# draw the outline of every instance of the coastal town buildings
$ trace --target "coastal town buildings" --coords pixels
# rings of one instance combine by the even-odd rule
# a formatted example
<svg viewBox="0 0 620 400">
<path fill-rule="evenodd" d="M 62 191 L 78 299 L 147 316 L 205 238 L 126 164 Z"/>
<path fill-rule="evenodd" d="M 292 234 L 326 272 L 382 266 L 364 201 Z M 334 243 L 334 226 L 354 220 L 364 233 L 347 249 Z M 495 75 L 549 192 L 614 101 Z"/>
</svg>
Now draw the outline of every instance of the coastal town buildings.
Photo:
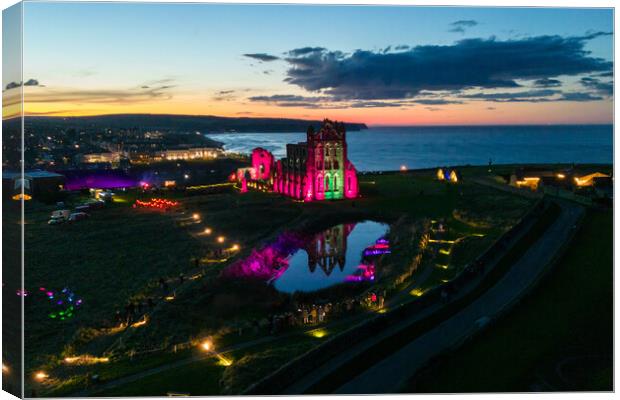
<svg viewBox="0 0 620 400">
<path fill-rule="evenodd" d="M 242 192 L 246 191 L 248 187 L 263 190 L 270 190 L 301 201 L 313 201 L 357 198 L 359 192 L 357 172 L 353 164 L 348 159 L 345 124 L 325 120 L 319 130 L 315 131 L 313 127 L 308 128 L 306 142 L 286 145 L 286 157 L 276 161 L 272 154 L 263 148 L 255 148 L 252 153 L 252 167 L 238 169 L 232 177 L 239 182 Z"/>
<path fill-rule="evenodd" d="M 169 149 L 162 151 L 159 155 L 161 160 L 171 161 L 180 160 L 202 160 L 213 159 L 217 158 L 221 154 L 221 150 L 217 148 L 207 147 L 192 147 L 190 148 L 177 148 Z"/>
<path fill-rule="evenodd" d="M 116 163 L 120 162 L 121 156 L 120 152 L 105 152 L 103 153 L 96 153 L 84 154 L 82 157 L 82 162 L 90 164 L 91 163 Z"/>
</svg>

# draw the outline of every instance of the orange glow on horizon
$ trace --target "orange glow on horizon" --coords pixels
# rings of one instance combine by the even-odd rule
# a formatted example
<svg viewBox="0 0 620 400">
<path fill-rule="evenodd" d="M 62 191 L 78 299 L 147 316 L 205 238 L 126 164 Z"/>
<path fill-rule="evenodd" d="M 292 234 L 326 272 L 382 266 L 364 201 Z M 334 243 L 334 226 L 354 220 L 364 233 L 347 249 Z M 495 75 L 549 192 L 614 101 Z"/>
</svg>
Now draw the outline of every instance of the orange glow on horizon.
<svg viewBox="0 0 620 400">
<path fill-rule="evenodd" d="M 364 123 L 370 126 L 429 125 L 486 125 L 527 124 L 572 124 L 613 123 L 613 102 L 606 100 L 587 102 L 503 103 L 475 101 L 464 104 L 455 104 L 432 107 L 417 105 L 407 108 L 392 107 L 376 108 L 307 109 L 295 107 L 281 107 L 272 104 L 256 103 L 249 103 L 243 100 L 226 102 L 201 99 L 191 94 L 183 94 L 167 100 L 153 99 L 130 102 L 86 102 L 76 103 L 69 101 L 46 102 L 44 98 L 34 98 L 29 102 L 29 92 L 24 94 L 24 114 L 28 116 L 91 116 L 113 114 L 149 114 L 206 115 L 228 117 L 290 118 L 312 120 L 320 120 L 327 118 L 344 121 Z M 3 117 L 7 118 L 19 115 L 20 109 L 19 104 L 6 103 L 3 109 Z"/>
</svg>

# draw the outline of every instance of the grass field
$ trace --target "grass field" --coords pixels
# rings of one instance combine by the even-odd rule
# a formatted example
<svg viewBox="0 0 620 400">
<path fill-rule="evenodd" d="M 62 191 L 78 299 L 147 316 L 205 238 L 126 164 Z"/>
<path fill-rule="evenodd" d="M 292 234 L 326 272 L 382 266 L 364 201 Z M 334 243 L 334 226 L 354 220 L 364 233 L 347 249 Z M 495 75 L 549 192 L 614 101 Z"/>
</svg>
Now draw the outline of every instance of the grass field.
<svg viewBox="0 0 620 400">
<path fill-rule="evenodd" d="M 492 226 L 484 229 L 485 237 L 475 248 L 480 250 L 519 218 L 530 204 L 530 200 L 465 181 L 452 185 L 436 181 L 433 171 L 411 172 L 360 176 L 362 198 L 340 202 L 300 204 L 272 194 L 252 192 L 242 195 L 233 191 L 205 195 L 174 193 L 168 195 L 182 202 L 183 214 L 152 212 L 130 208 L 134 198 L 151 196 L 132 192 L 124 193 L 117 202 L 102 210 L 93 211 L 91 218 L 71 225 L 50 226 L 45 223 L 53 207 L 32 203 L 26 213 L 27 290 L 35 293 L 39 287 L 56 290 L 70 287 L 85 302 L 73 318 L 62 322 L 48 318 L 51 305 L 46 298 L 31 296 L 27 299 L 26 344 L 27 374 L 41 368 L 52 369 L 59 379 L 78 390 L 82 381 L 72 370 L 61 367 L 60 362 L 64 356 L 80 353 L 99 355 L 122 338 L 124 346 L 144 347 L 156 340 L 163 344 L 205 336 L 222 317 L 235 322 L 240 316 L 219 313 L 207 307 L 198 293 L 229 263 L 248 254 L 254 247 L 273 239 L 281 230 L 311 226 L 328 226 L 341 222 L 372 219 L 393 224 L 403 218 L 411 223 L 423 219 L 441 219 L 460 233 L 481 232 L 479 228 L 454 219 L 455 209 L 472 220 L 492 221 Z M 196 257 L 203 258 L 218 245 L 214 239 L 218 236 L 226 236 L 226 244 L 238 243 L 242 249 L 227 262 L 206 267 L 206 275 L 200 280 L 187 283 L 174 302 L 160 304 L 145 328 L 105 336 L 96 330 L 103 326 L 114 326 L 114 312 L 133 299 L 139 299 L 157 290 L 157 279 L 174 278 L 193 269 Z M 141 363 L 145 368 L 158 364 L 139 357 L 131 369 L 118 368 L 118 372 L 102 374 L 107 380 L 139 369 Z M 461 266 L 478 253 L 470 248 L 455 251 L 453 262 Z M 120 360 L 108 364 L 79 370 L 80 376 L 104 369 L 114 371 Z M 253 290 L 241 284 L 231 295 L 247 297 Z M 409 262 L 395 254 L 385 259 L 396 266 Z M 300 349 L 291 347 L 277 358 L 294 356 Z M 209 381 L 204 380 L 204 394 L 215 392 Z M 200 374 L 189 367 L 188 375 L 201 382 Z M 54 387 L 36 385 L 42 395 Z M 176 380 L 171 376 L 158 382 L 163 386 Z M 209 237 L 202 234 L 207 227 L 214 231 Z M 435 282 L 452 276 L 437 274 Z M 139 394 L 134 387 L 126 394 Z M 194 213 L 200 214 L 198 221 L 191 218 Z M 264 364 L 247 363 L 258 368 Z"/>
<path fill-rule="evenodd" d="M 512 311 L 461 348 L 442 357 L 417 375 L 403 391 L 432 393 L 461 392 L 544 391 L 550 390 L 577 391 L 609 391 L 613 389 L 613 211 L 589 210 L 586 220 L 566 253 L 542 283 Z"/>
</svg>

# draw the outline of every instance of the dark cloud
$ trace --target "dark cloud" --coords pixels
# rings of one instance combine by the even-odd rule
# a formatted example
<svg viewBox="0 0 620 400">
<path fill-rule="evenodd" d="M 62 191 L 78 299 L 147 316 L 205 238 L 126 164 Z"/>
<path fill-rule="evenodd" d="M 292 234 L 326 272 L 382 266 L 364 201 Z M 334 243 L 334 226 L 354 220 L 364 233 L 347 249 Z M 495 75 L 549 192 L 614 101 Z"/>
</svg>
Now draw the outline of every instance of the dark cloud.
<svg viewBox="0 0 620 400">
<path fill-rule="evenodd" d="M 539 79 L 534 82 L 534 86 L 539 87 L 557 87 L 561 86 L 562 82 L 556 79 L 544 78 L 540 79 Z"/>
<path fill-rule="evenodd" d="M 603 100 L 603 97 L 597 96 L 590 93 L 571 92 L 569 93 L 565 93 L 557 100 L 562 101 L 568 101 L 583 102 L 592 101 Z"/>
<path fill-rule="evenodd" d="M 269 62 L 274 61 L 279 59 L 279 57 L 277 56 L 272 55 L 264 53 L 251 53 L 247 54 L 244 54 L 244 56 L 250 58 L 264 62 Z"/>
<path fill-rule="evenodd" d="M 291 57 L 298 57 L 313 53 L 325 51 L 326 49 L 322 47 L 302 47 L 304 48 L 299 48 L 288 51 L 286 54 Z"/>
<path fill-rule="evenodd" d="M 593 90 L 597 93 L 602 95 L 609 96 L 613 95 L 613 82 L 602 82 L 600 79 L 592 77 L 585 77 L 580 80 L 581 85 L 585 87 Z"/>
<path fill-rule="evenodd" d="M 370 101 L 359 101 L 348 104 L 347 108 L 373 108 L 400 107 L 413 106 L 412 104 L 404 102 L 392 102 Z"/>
<path fill-rule="evenodd" d="M 330 109 L 353 108 L 378 108 L 393 107 L 414 106 L 412 101 L 372 101 L 354 100 L 340 100 L 325 96 L 321 97 L 317 96 L 306 96 L 287 94 L 280 94 L 268 96 L 257 96 L 249 97 L 248 100 L 252 102 L 262 102 L 272 104 L 281 107 L 298 107 L 310 109 Z"/>
<path fill-rule="evenodd" d="M 459 20 L 450 24 L 451 28 L 449 31 L 451 32 L 460 33 L 464 33 L 467 28 L 470 28 L 475 26 L 478 25 L 478 22 L 474 20 Z"/>
<path fill-rule="evenodd" d="M 490 89 L 519 87 L 518 80 L 537 80 L 550 79 L 562 75 L 576 75 L 585 73 L 610 72 L 613 66 L 612 62 L 592 56 L 584 47 L 588 40 L 608 34 L 600 32 L 578 37 L 541 36 L 501 41 L 494 38 L 461 40 L 451 45 L 420 45 L 399 53 L 388 53 L 358 50 L 350 54 L 318 48 L 306 48 L 291 50 L 286 60 L 290 64 L 285 81 L 310 91 L 323 93 L 336 99 L 364 100 L 406 99 L 413 98 L 423 91 L 459 91 L 472 88 Z"/>
<path fill-rule="evenodd" d="M 8 90 L 16 88 L 21 87 L 21 83 L 13 82 L 11 82 L 6 85 L 5 90 Z"/>
<path fill-rule="evenodd" d="M 614 75 L 613 71 L 608 71 L 610 72 L 604 72 L 597 75 L 597 76 L 602 77 L 613 77 Z"/>
<path fill-rule="evenodd" d="M 410 48 L 410 46 L 406 45 L 398 45 L 394 47 L 394 50 L 399 51 L 406 50 Z"/>
<path fill-rule="evenodd" d="M 542 89 L 544 90 L 535 90 L 515 92 L 493 93 L 482 93 L 462 95 L 459 97 L 474 100 L 480 100 L 499 103 L 510 102 L 524 102 L 537 103 L 544 102 L 567 101 L 577 101 L 581 102 L 602 100 L 603 97 L 586 92 L 562 92 L 558 90 Z"/>
<path fill-rule="evenodd" d="M 459 100 L 443 99 L 414 99 L 410 102 L 426 105 L 438 105 L 457 104 L 462 104 L 463 102 Z"/>
<path fill-rule="evenodd" d="M 5 90 L 8 90 L 18 88 L 22 86 L 42 86 L 37 79 L 32 79 L 32 78 L 23 83 L 21 82 L 14 82 L 14 81 L 9 83 L 5 86 Z"/>
<path fill-rule="evenodd" d="M 481 100 L 499 102 L 524 102 L 522 101 L 533 102 L 540 101 L 541 98 L 545 100 L 550 97 L 561 93 L 559 90 L 534 90 L 514 92 L 488 93 L 463 94 L 458 97 L 465 99 Z"/>
<path fill-rule="evenodd" d="M 253 102 L 284 102 L 311 101 L 316 101 L 329 100 L 319 97 L 312 97 L 296 95 L 288 94 L 282 95 L 258 96 L 252 96 L 247 99 Z"/>
<path fill-rule="evenodd" d="M 235 90 L 221 90 L 217 92 L 216 92 L 214 97 L 213 98 L 214 101 L 231 101 L 236 99 L 235 92 Z"/>
</svg>

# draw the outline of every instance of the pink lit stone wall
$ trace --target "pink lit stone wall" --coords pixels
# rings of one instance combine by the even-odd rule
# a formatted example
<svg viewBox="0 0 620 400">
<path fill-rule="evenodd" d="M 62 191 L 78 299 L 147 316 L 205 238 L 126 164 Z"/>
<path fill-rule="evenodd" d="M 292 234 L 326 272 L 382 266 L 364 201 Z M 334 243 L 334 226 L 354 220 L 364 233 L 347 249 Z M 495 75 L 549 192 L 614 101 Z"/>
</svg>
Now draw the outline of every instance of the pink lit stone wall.
<svg viewBox="0 0 620 400">
<path fill-rule="evenodd" d="M 255 148 L 252 152 L 252 166 L 255 170 L 256 174 L 254 179 L 263 180 L 269 180 L 271 177 L 274 164 L 274 158 L 272 154 L 268 151 L 262 148 Z"/>
<path fill-rule="evenodd" d="M 282 160 L 276 160 L 270 152 L 262 148 L 253 149 L 251 159 L 253 167 L 238 169 L 237 174 L 237 181 L 242 184 L 242 191 L 247 190 L 247 183 L 242 180 L 256 180 L 267 181 L 274 192 L 306 202 L 347 198 L 352 199 L 359 196 L 359 188 L 356 169 L 348 159 L 346 137 L 344 125 L 326 120 L 319 131 L 315 131 L 311 126 L 307 131 L 307 142 L 294 145 L 287 145 L 287 165 L 283 165 Z M 290 166 L 291 160 L 298 160 L 295 167 Z M 302 163 L 300 168 L 300 158 Z"/>
</svg>

